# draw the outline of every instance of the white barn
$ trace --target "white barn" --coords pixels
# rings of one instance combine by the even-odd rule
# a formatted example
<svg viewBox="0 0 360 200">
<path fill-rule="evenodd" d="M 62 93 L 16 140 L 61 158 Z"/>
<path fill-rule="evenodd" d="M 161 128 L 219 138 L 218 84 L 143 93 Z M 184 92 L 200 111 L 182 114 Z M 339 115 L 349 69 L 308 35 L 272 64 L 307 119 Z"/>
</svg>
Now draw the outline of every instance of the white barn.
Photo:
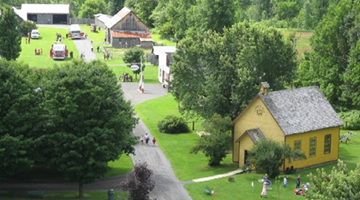
<svg viewBox="0 0 360 200">
<path fill-rule="evenodd" d="M 69 24 L 70 8 L 69 10 L 70 5 L 68 4 L 22 4 L 20 9 L 14 9 L 15 12 L 22 20 L 27 21 L 29 20 L 37 23 L 38 24 Z"/>
</svg>

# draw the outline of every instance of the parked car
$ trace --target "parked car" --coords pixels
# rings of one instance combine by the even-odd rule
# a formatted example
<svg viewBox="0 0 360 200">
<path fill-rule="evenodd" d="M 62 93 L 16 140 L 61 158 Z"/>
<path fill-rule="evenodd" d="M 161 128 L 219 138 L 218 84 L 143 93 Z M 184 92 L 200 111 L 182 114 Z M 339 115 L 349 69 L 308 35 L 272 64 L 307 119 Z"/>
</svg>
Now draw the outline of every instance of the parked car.
<svg viewBox="0 0 360 200">
<path fill-rule="evenodd" d="M 37 29 L 33 29 L 31 32 L 31 38 L 34 39 L 39 39 L 40 38 L 40 34 L 38 30 Z"/>
</svg>

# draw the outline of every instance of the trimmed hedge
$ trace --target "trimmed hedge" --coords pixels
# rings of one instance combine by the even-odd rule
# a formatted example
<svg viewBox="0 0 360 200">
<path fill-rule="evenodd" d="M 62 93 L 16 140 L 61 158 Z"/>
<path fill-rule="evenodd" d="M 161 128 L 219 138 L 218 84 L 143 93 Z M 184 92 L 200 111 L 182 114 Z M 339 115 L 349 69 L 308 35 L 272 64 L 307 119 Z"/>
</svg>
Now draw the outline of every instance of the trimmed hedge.
<svg viewBox="0 0 360 200">
<path fill-rule="evenodd" d="M 187 125 L 187 122 L 183 118 L 172 115 L 167 115 L 163 120 L 159 121 L 158 126 L 160 132 L 165 133 L 187 133 L 190 131 Z"/>
</svg>

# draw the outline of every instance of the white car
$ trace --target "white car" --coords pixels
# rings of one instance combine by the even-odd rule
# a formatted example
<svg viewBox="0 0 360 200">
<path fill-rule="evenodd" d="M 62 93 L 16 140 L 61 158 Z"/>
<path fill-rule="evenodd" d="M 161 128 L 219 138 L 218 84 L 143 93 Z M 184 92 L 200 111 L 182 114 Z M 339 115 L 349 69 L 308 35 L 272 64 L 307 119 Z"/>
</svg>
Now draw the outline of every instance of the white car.
<svg viewBox="0 0 360 200">
<path fill-rule="evenodd" d="M 34 39 L 39 39 L 40 35 L 39 31 L 37 29 L 33 29 L 31 32 L 31 38 L 33 39 L 36 38 Z"/>
</svg>

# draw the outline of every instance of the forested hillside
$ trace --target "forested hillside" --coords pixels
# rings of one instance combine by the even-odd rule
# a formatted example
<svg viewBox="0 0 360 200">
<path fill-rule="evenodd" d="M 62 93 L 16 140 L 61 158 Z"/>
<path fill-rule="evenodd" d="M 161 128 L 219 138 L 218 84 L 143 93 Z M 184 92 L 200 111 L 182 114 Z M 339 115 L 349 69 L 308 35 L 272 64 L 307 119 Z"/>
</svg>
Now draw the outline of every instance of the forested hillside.
<svg viewBox="0 0 360 200">
<path fill-rule="evenodd" d="M 191 27 L 198 26 L 202 29 L 210 28 L 215 29 L 222 29 L 223 26 L 227 27 L 235 22 L 238 22 L 246 20 L 252 22 L 257 22 L 261 21 L 273 26 L 285 28 L 285 27 L 310 29 L 315 28 L 318 23 L 327 12 L 327 8 L 332 5 L 336 5 L 340 0 L 223 0 L 221 1 L 207 0 L 115 0 L 0 0 L 2 2 L 19 8 L 22 3 L 65 3 L 71 5 L 71 17 L 80 17 L 81 12 L 86 6 L 93 5 L 106 5 L 97 9 L 102 9 L 104 13 L 112 15 L 119 11 L 124 5 L 132 9 L 149 27 L 156 27 L 160 30 L 162 34 L 177 36 L 181 37 L 186 30 Z M 217 16 L 221 18 L 216 20 Z"/>
<path fill-rule="evenodd" d="M 137 16 L 151 28 L 153 33 L 158 33 L 163 37 L 170 38 L 182 45 L 186 46 L 186 41 L 196 44 L 204 44 L 209 50 L 208 54 L 198 56 L 209 56 L 214 59 L 218 56 L 229 56 L 229 62 L 237 61 L 242 52 L 236 55 L 218 53 L 214 54 L 215 50 L 220 51 L 219 46 L 208 46 L 215 44 L 217 39 L 212 37 L 218 35 L 218 39 L 235 38 L 223 49 L 230 48 L 238 36 L 226 36 L 226 33 L 231 33 L 231 28 L 240 23 L 245 25 L 240 27 L 246 27 L 251 26 L 255 28 L 238 29 L 241 31 L 255 31 L 258 24 L 264 30 L 259 32 L 261 37 L 280 40 L 281 36 L 264 27 L 304 30 L 312 31 L 313 35 L 310 40 L 312 52 L 306 52 L 296 64 L 296 68 L 293 72 L 292 81 L 275 80 L 279 83 L 283 82 L 285 87 L 302 87 L 312 85 L 318 86 L 338 112 L 345 112 L 356 110 L 350 116 L 359 116 L 360 104 L 360 66 L 359 62 L 360 46 L 360 2 L 355 0 L 24 0 L 0 0 L 0 2 L 18 7 L 23 3 L 70 3 L 71 17 L 90 17 L 94 14 L 100 12 L 112 15 L 119 11 L 124 5 L 135 12 Z M 262 59 L 253 59 L 261 53 L 254 52 L 254 57 L 242 57 L 249 60 L 254 65 L 253 69 L 260 69 L 259 66 L 270 63 L 265 60 L 266 53 Z M 293 43 L 294 35 L 281 38 L 289 44 L 280 44 L 286 46 Z M 251 41 L 259 46 L 254 46 L 250 43 L 248 48 L 261 48 L 256 37 Z M 271 53 L 270 48 L 275 49 L 277 44 L 263 49 Z M 209 38 L 198 37 L 208 32 Z M 215 43 L 209 44 L 205 40 L 213 39 Z M 277 66 L 268 66 L 276 71 Z M 182 61 L 188 57 L 177 57 Z M 242 70 L 243 75 L 250 72 Z M 273 36 L 266 36 L 267 32 Z M 244 49 L 251 53 L 251 49 Z M 201 59 L 199 65 L 205 60 Z M 226 100 L 230 95 L 226 94 Z M 257 81 L 261 80 L 256 76 Z M 253 34 L 249 34 L 250 39 Z M 343 116 L 348 116 L 346 112 Z"/>
</svg>

